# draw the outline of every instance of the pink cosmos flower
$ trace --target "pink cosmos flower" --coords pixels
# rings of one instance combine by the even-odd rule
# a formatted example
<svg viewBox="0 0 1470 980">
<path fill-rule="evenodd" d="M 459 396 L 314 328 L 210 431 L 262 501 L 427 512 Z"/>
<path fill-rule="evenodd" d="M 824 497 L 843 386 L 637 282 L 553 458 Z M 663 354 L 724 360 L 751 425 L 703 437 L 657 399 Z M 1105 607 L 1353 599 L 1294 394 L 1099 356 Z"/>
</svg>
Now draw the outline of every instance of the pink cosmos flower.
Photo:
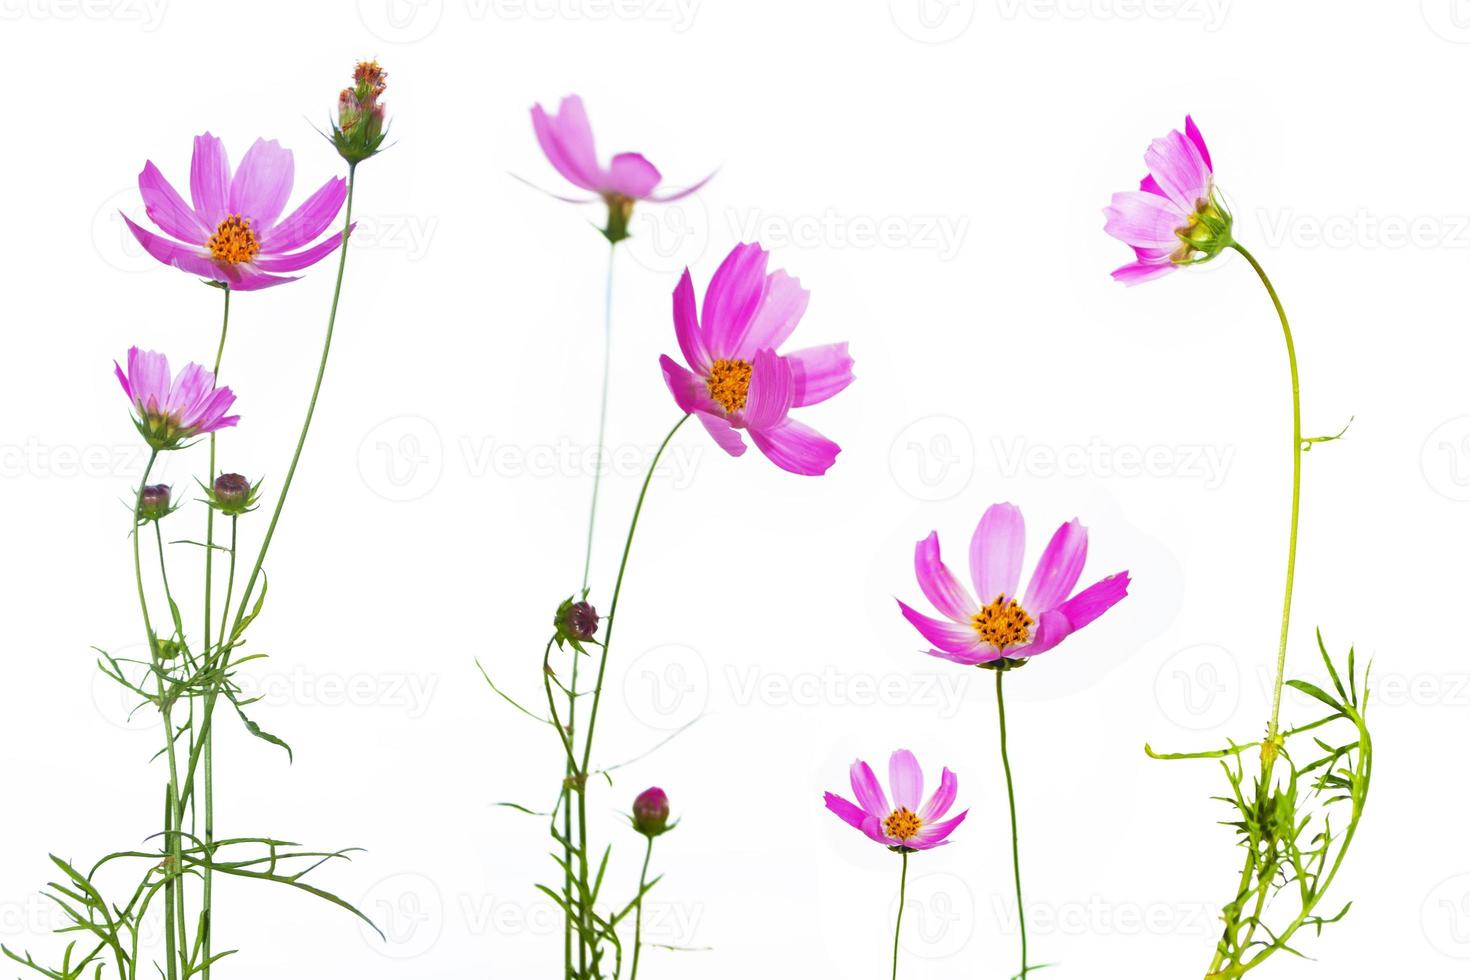
<svg viewBox="0 0 1470 980">
<path fill-rule="evenodd" d="M 346 198 L 346 180 L 332 177 L 285 218 L 279 221 L 292 189 L 294 174 L 293 154 L 272 140 L 257 139 L 232 175 L 223 142 L 208 133 L 195 137 L 190 179 L 192 208 L 149 160 L 137 179 L 148 217 L 169 237 L 163 237 L 140 227 L 124 215 L 123 220 L 146 251 L 161 262 L 236 290 L 256 290 L 292 281 L 300 277 L 276 275 L 303 270 L 338 248 L 343 236 L 335 233 L 310 246 L 334 221 Z"/>
<path fill-rule="evenodd" d="M 135 425 L 151 447 L 157 450 L 177 449 L 184 440 L 236 425 L 240 416 L 225 416 L 236 397 L 228 387 L 216 388 L 214 374 L 195 363 L 188 363 L 176 378 L 172 376 L 166 356 L 152 351 L 141 351 L 136 346 L 129 349 L 126 372 L 115 362 L 115 374 L 136 411 Z"/>
<path fill-rule="evenodd" d="M 548 160 L 559 173 L 576 187 L 592 193 L 595 197 L 561 199 L 578 203 L 601 198 L 612 204 L 617 200 L 632 201 L 672 201 L 693 194 L 711 178 L 713 173 L 683 191 L 662 195 L 654 194 L 662 179 L 659 170 L 639 153 L 621 153 L 613 156 L 607 168 L 602 166 L 597 156 L 593 133 L 581 98 L 575 94 L 562 99 L 557 115 L 549 115 L 539 103 L 530 110 L 537 139 Z"/>
<path fill-rule="evenodd" d="M 923 773 L 914 755 L 902 748 L 891 754 L 889 769 L 890 786 L 893 796 L 892 806 L 869 765 L 861 760 L 855 761 L 850 770 L 850 781 L 857 804 L 829 791 L 824 796 L 826 807 L 847 823 L 863 832 L 871 839 L 896 851 L 905 852 L 925 850 L 941 846 L 967 815 L 967 810 L 947 820 L 943 819 L 955 801 L 958 781 L 950 769 L 943 769 L 939 787 L 922 807 Z"/>
<path fill-rule="evenodd" d="M 1215 196 L 1211 156 L 1192 117 L 1186 117 L 1185 132 L 1175 130 L 1153 142 L 1144 157 L 1150 173 L 1141 181 L 1139 190 L 1114 193 L 1110 206 L 1104 210 L 1107 233 L 1133 247 L 1136 260 L 1112 272 L 1113 277 L 1129 286 L 1160 277 L 1181 266 L 1210 259 L 1230 244 L 1231 217 Z"/>
<path fill-rule="evenodd" d="M 854 379 L 846 342 L 808 348 L 781 355 L 776 350 L 792 334 L 806 308 L 809 293 L 782 269 L 766 274 L 768 254 L 758 243 L 737 245 L 717 269 L 705 295 L 702 311 L 697 313 L 694 287 L 687 267 L 673 295 L 673 314 L 677 340 L 689 369 L 665 355 L 659 358 L 666 383 L 682 411 L 695 414 L 719 446 L 734 457 L 742 455 L 746 447 L 738 429 L 747 431 L 752 441 L 777 467 L 801 475 L 822 475 L 833 463 L 841 447 L 789 416 L 790 409 L 821 403 L 845 389 Z"/>
<path fill-rule="evenodd" d="M 1058 528 L 1036 566 L 1023 599 L 1016 601 L 1024 549 L 1025 529 L 1021 511 L 1012 504 L 993 504 L 981 518 L 970 544 L 970 569 L 977 600 L 942 562 L 936 532 L 916 544 L 915 565 L 920 589 L 946 620 L 926 617 L 899 600 L 902 614 L 935 648 L 929 654 L 967 666 L 1027 658 L 1050 650 L 1072 633 L 1090 624 L 1125 596 L 1131 579 L 1126 571 L 1111 575 L 1072 596 L 1086 561 L 1087 530 L 1075 519 Z"/>
</svg>

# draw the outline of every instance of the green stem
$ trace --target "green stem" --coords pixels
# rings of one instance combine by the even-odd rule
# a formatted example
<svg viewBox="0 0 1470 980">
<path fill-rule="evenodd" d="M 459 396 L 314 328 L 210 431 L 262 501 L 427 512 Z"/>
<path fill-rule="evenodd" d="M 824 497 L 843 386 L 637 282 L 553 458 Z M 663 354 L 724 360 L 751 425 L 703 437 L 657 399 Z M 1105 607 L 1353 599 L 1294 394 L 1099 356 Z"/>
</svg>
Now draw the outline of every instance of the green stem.
<svg viewBox="0 0 1470 980">
<path fill-rule="evenodd" d="M 616 245 L 615 241 L 609 247 L 604 308 L 604 352 L 602 382 L 593 487 L 587 529 L 582 589 L 584 599 L 589 583 L 598 500 L 603 465 L 609 392 L 612 338 L 612 311 L 614 268 Z"/>
<path fill-rule="evenodd" d="M 1294 344 L 1288 320 L 1278 294 L 1263 268 L 1249 251 L 1237 243 L 1232 243 L 1232 247 L 1243 256 L 1255 271 L 1266 289 L 1280 320 L 1286 347 L 1292 391 L 1292 487 L 1289 538 L 1282 615 L 1267 744 L 1274 744 L 1279 730 L 1280 705 L 1284 679 L 1296 560 L 1301 490 L 1302 438 L 1299 374 Z M 1268 774 L 1273 755 L 1267 755 L 1266 766 Z"/>
<path fill-rule="evenodd" d="M 899 902 L 897 911 L 893 949 L 892 979 L 896 980 L 898 969 L 900 946 L 901 926 L 906 898 L 906 884 L 909 850 L 901 850 L 902 865 Z"/>
<path fill-rule="evenodd" d="M 213 873 L 212 864 L 214 783 L 213 778 L 213 740 L 211 727 L 203 736 L 204 795 L 204 847 L 210 859 L 205 865 L 203 875 L 201 918 L 203 970 L 203 980 L 209 980 L 211 973 Z M 211 506 L 206 515 L 205 579 L 203 600 L 204 616 L 204 656 L 207 663 L 211 659 L 212 583 L 214 510 Z M 213 371 L 215 383 L 219 384 L 219 374 L 228 331 L 230 304 L 230 288 L 224 284 L 223 318 Z M 216 475 L 216 433 L 211 432 L 209 438 L 209 459 L 208 482 L 212 488 Z M 223 639 L 229 600 L 228 595 L 224 603 L 225 613 L 221 620 L 220 635 Z M 232 542 L 231 567 L 231 581 L 233 577 L 234 555 Z M 195 736 L 191 725 L 191 739 Z"/>
<path fill-rule="evenodd" d="M 640 490 L 625 541 L 611 602 L 606 619 L 606 627 L 592 699 L 580 768 L 580 777 L 574 787 L 577 794 L 580 888 L 582 894 L 588 894 L 590 889 L 586 794 L 595 729 L 603 688 L 608 657 L 622 588 L 635 533 L 650 484 L 662 455 L 678 431 L 690 416 L 686 414 L 680 418 L 663 440 L 652 460 Z M 591 935 L 590 908 L 582 910 L 582 927 L 580 931 L 585 945 Z"/>
<path fill-rule="evenodd" d="M 654 836 L 650 835 L 647 839 L 647 845 L 640 875 L 638 896 L 636 901 L 635 918 L 635 942 L 629 980 L 636 980 L 641 950 L 641 928 L 643 901 L 654 840 Z"/>
<path fill-rule="evenodd" d="M 1021 947 L 1021 970 L 1017 976 L 1024 979 L 1028 973 L 1027 939 L 1019 854 L 1018 829 L 1013 778 L 1008 755 L 1006 716 L 1003 695 L 1003 684 L 1004 670 L 996 670 L 996 693 L 999 724 L 999 746 L 1006 782 L 1011 828 L 1013 868 Z"/>
</svg>

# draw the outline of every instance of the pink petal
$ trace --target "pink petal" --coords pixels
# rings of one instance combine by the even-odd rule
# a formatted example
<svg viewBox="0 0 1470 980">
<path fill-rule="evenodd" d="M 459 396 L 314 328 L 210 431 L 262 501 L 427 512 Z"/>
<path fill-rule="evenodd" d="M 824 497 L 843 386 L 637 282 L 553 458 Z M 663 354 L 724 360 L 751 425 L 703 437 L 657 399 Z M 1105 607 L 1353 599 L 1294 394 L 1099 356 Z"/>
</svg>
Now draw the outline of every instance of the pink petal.
<svg viewBox="0 0 1470 980">
<path fill-rule="evenodd" d="M 972 666 L 992 662 L 1003 658 L 1001 652 L 990 646 L 978 643 L 973 650 L 953 652 L 936 649 L 930 649 L 925 651 L 928 655 L 954 663 L 966 666 Z"/>
<path fill-rule="evenodd" d="M 957 794 L 957 776 L 947 768 L 943 768 L 941 782 L 939 787 L 918 813 L 921 820 L 926 825 L 943 818 L 953 804 Z"/>
<path fill-rule="evenodd" d="M 1174 204 L 1187 213 L 1193 211 L 1200 200 L 1207 199 L 1209 195 L 1211 171 L 1194 143 L 1176 130 L 1154 141 L 1145 154 L 1145 162 L 1151 174 L 1164 193 Z"/>
<path fill-rule="evenodd" d="M 1084 567 L 1087 550 L 1087 531 L 1079 522 L 1075 519 L 1063 525 L 1056 531 L 1036 566 L 1022 602 L 1023 607 L 1034 616 L 1057 607 L 1065 600 L 1075 586 Z"/>
<path fill-rule="evenodd" d="M 605 190 L 621 194 L 636 200 L 645 199 L 662 179 L 658 170 L 639 153 L 622 153 L 613 157 L 609 167 Z"/>
<path fill-rule="evenodd" d="M 1081 629 L 1096 619 L 1127 595 L 1131 580 L 1128 572 L 1124 571 L 1099 581 L 1061 604 L 1056 611 L 1065 615 L 1073 630 Z"/>
<path fill-rule="evenodd" d="M 148 217 L 170 236 L 192 245 L 202 245 L 214 231 L 214 227 L 206 227 L 152 162 L 148 161 L 139 176 L 138 184 Z"/>
<path fill-rule="evenodd" d="M 979 607 L 953 574 L 942 562 L 937 532 L 932 532 L 929 536 L 917 543 L 915 550 L 915 571 L 921 589 L 928 600 L 944 615 L 957 622 L 966 623 L 979 611 Z"/>
<path fill-rule="evenodd" d="M 330 179 L 285 218 L 260 237 L 262 252 L 273 254 L 287 252 L 312 242 L 332 224 L 345 201 L 347 181 L 339 176 Z"/>
<path fill-rule="evenodd" d="M 1021 566 L 1024 555 L 1025 532 L 1022 514 L 1018 508 L 1008 503 L 998 503 L 988 508 L 978 524 L 971 541 L 970 560 L 972 579 L 981 606 L 992 603 L 999 596 L 1014 597 L 1019 581 Z"/>
<path fill-rule="evenodd" d="M 651 194 L 647 197 L 651 201 L 663 203 L 676 201 L 689 196 L 700 190 L 715 176 L 716 172 L 712 172 L 694 184 L 681 190 L 661 195 Z"/>
<path fill-rule="evenodd" d="M 752 372 L 745 405 L 741 412 L 741 420 L 753 432 L 778 428 L 786 417 L 791 406 L 794 393 L 794 382 L 789 364 L 769 349 L 762 349 L 753 357 Z"/>
<path fill-rule="evenodd" d="M 729 356 L 747 359 L 759 348 L 777 349 L 795 330 L 808 304 L 809 294 L 796 279 L 780 269 L 766 277 L 764 295 L 756 312 L 750 319 L 742 334 L 729 336 L 727 340 Z"/>
<path fill-rule="evenodd" d="M 746 446 L 739 432 L 723 417 L 703 411 L 695 411 L 695 416 L 704 426 L 706 430 L 719 446 L 732 456 L 739 457 L 746 451 Z"/>
<path fill-rule="evenodd" d="M 232 273 L 232 277 L 229 281 L 230 288 L 235 291 L 255 291 L 296 281 L 302 277 L 295 276 L 279 276 L 266 274 L 255 271 L 249 266 L 237 266 Z"/>
<path fill-rule="evenodd" d="M 921 828 L 918 836 L 906 845 L 918 850 L 926 850 L 941 845 L 957 827 L 964 821 L 968 814 L 968 809 L 954 817 L 942 822 L 928 825 Z"/>
<path fill-rule="evenodd" d="M 895 808 L 904 808 L 917 813 L 922 799 L 923 781 L 922 769 L 912 752 L 905 749 L 899 749 L 891 754 L 889 772 L 891 789 Z"/>
<path fill-rule="evenodd" d="M 839 445 L 788 416 L 777 425 L 767 428 L 748 430 L 752 440 L 765 456 L 782 469 L 798 475 L 813 476 L 822 475 L 831 467 L 841 450 Z"/>
<path fill-rule="evenodd" d="M 681 410 L 686 413 L 698 412 L 721 415 L 723 410 L 715 404 L 708 394 L 708 388 L 703 378 L 696 375 L 678 364 L 666 355 L 660 355 L 660 364 L 666 384 Z"/>
<path fill-rule="evenodd" d="M 715 358 L 740 358 L 740 344 L 765 295 L 767 253 L 758 244 L 738 244 L 724 259 L 712 278 L 706 292 L 700 318 L 708 351 Z"/>
<path fill-rule="evenodd" d="M 1203 161 L 1206 168 L 1212 172 L 1213 168 L 1211 157 L 1199 130 L 1191 116 L 1186 116 L 1186 122 L 1185 135 L 1194 145 Z"/>
<path fill-rule="evenodd" d="M 1047 651 L 1059 644 L 1074 630 L 1063 613 L 1055 609 L 1037 614 L 1037 625 L 1030 641 L 1025 646 L 1008 648 L 1005 652 L 1005 656 L 1013 658 L 1028 658 Z"/>
<path fill-rule="evenodd" d="M 163 263 L 210 280 L 228 282 L 234 287 L 239 276 L 230 267 L 200 253 L 197 246 L 186 246 L 146 231 L 134 223 L 126 215 L 122 215 L 126 225 L 148 254 Z"/>
<path fill-rule="evenodd" d="M 288 254 L 259 254 L 252 263 L 257 268 L 266 272 L 294 272 L 311 266 L 334 251 L 342 244 L 343 236 L 338 233 L 325 238 L 314 246 L 305 250 Z M 349 235 L 356 223 L 348 229 Z"/>
<path fill-rule="evenodd" d="M 228 207 L 229 212 L 251 220 L 253 228 L 258 235 L 271 229 L 281 214 L 289 197 L 294 180 L 294 160 L 291 151 L 282 148 L 276 140 L 257 139 L 246 153 L 231 182 Z"/>
<path fill-rule="evenodd" d="M 194 138 L 190 185 L 194 210 L 201 222 L 213 231 L 227 215 L 230 169 L 227 154 L 222 142 L 207 132 Z"/>
<path fill-rule="evenodd" d="M 829 792 L 824 794 L 824 800 L 828 809 L 848 824 L 862 831 L 872 839 L 880 843 L 889 843 L 881 831 L 881 821 L 847 800 L 835 794 Z"/>
<path fill-rule="evenodd" d="M 593 136 L 583 104 L 579 96 L 571 95 L 562 100 L 557 117 L 550 117 L 538 103 L 531 110 L 534 130 L 539 143 L 548 160 L 558 172 L 570 182 L 584 189 L 600 193 L 603 189 L 603 173 L 597 161 Z"/>
<path fill-rule="evenodd" d="M 1159 278 L 1176 270 L 1180 267 L 1166 258 L 1162 260 L 1156 259 L 1142 259 L 1116 269 L 1111 274 L 1114 279 L 1128 286 L 1132 286 Z"/>
<path fill-rule="evenodd" d="M 1111 206 L 1105 209 L 1105 231 L 1110 235 L 1136 247 L 1171 250 L 1180 245 L 1176 230 L 1187 225 L 1188 215 L 1169 199 L 1141 191 L 1116 192 L 1112 197 Z"/>
<path fill-rule="evenodd" d="M 695 292 L 690 272 L 687 266 L 673 294 L 673 316 L 677 340 L 686 362 L 693 370 L 702 375 L 707 375 L 713 363 L 705 346 L 698 319 Z"/>
<path fill-rule="evenodd" d="M 795 384 L 794 408 L 812 405 L 829 399 L 846 388 L 853 380 L 853 360 L 848 353 L 848 343 L 842 342 L 799 350 L 783 356 L 791 366 Z"/>
<path fill-rule="evenodd" d="M 919 613 L 899 600 L 902 614 L 924 637 L 927 641 L 946 653 L 979 658 L 982 654 L 982 642 L 978 634 L 973 628 L 947 621 L 937 620 Z M 980 662 L 968 659 L 962 662 Z"/>
<path fill-rule="evenodd" d="M 861 760 L 856 760 L 850 768 L 850 782 L 858 803 L 868 814 L 881 820 L 887 817 L 891 812 L 887 799 L 870 766 Z"/>
</svg>

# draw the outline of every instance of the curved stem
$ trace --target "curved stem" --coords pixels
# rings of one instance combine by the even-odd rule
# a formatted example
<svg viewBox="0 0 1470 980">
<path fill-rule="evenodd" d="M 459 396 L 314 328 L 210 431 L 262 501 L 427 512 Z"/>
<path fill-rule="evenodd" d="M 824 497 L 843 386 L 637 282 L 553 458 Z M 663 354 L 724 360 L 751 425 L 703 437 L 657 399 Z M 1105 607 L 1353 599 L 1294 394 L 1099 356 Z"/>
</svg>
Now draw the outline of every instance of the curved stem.
<svg viewBox="0 0 1470 980">
<path fill-rule="evenodd" d="M 609 392 L 612 338 L 612 304 L 616 242 L 609 247 L 604 303 L 604 352 L 602 382 L 593 488 L 589 513 L 582 581 L 584 599 L 589 583 L 598 499 L 603 465 Z"/>
<path fill-rule="evenodd" d="M 1021 969 L 1017 976 L 1024 979 L 1028 972 L 1027 938 L 1019 856 L 1018 829 L 1013 778 L 1008 756 L 1006 718 L 1002 683 L 1005 670 L 996 670 L 996 693 L 999 724 L 999 746 L 1006 782 L 1011 828 L 1013 868 L 1021 947 Z"/>
<path fill-rule="evenodd" d="M 1249 251 L 1237 243 L 1232 243 L 1232 247 L 1243 256 L 1255 271 L 1266 289 L 1281 322 L 1289 366 L 1292 395 L 1292 486 L 1289 536 L 1282 616 L 1267 743 L 1274 743 L 1279 732 L 1279 715 L 1284 676 L 1293 591 L 1298 534 L 1301 488 L 1302 436 L 1299 375 L 1294 343 L 1288 320 L 1278 294 L 1263 268 Z M 1268 753 L 1266 764 L 1268 774 L 1274 753 Z"/>
<path fill-rule="evenodd" d="M 909 852 L 906 850 L 901 851 L 902 864 L 899 903 L 897 911 L 893 950 L 892 979 L 896 980 L 898 969 L 900 946 L 901 926 L 906 898 L 906 883 Z"/>
<path fill-rule="evenodd" d="M 213 740 L 211 727 L 203 735 L 204 795 L 204 846 L 211 860 L 204 866 L 201 916 L 203 980 L 210 980 L 211 971 L 213 872 L 212 864 L 213 824 Z M 206 662 L 210 659 L 211 643 L 214 510 L 211 506 L 206 513 L 204 608 L 204 642 L 203 651 Z M 213 368 L 214 378 L 217 386 L 229 326 L 230 290 L 227 284 L 222 289 L 224 296 L 222 325 Z M 207 481 L 212 487 L 216 474 L 216 433 L 211 432 L 209 438 L 209 467 Z M 219 634 L 223 639 L 229 600 L 227 593 Z M 234 545 L 232 540 L 230 578 L 233 583 Z M 195 737 L 191 723 L 191 738 Z"/>
<path fill-rule="evenodd" d="M 629 980 L 636 980 L 641 950 L 641 928 L 643 900 L 646 887 L 647 876 L 654 840 L 654 836 L 647 836 L 647 846 L 639 880 L 639 888 L 635 913 L 635 942 Z"/>
</svg>

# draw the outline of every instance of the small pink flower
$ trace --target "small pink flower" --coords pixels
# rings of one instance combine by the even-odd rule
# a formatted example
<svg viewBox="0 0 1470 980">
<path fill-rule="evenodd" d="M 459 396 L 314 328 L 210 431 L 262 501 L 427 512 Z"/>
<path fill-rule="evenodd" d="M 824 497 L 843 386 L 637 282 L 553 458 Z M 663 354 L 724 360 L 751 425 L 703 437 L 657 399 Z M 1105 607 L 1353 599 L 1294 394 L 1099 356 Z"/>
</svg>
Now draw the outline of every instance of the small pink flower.
<svg viewBox="0 0 1470 980">
<path fill-rule="evenodd" d="M 115 373 L 136 413 L 135 424 L 149 445 L 156 450 L 176 449 L 187 439 L 236 425 L 240 416 L 225 416 L 236 397 L 228 387 L 216 388 L 213 374 L 196 363 L 188 363 L 176 378 L 172 376 L 166 356 L 152 351 L 140 351 L 136 346 L 129 349 L 127 371 L 115 363 Z"/>
<path fill-rule="evenodd" d="M 789 416 L 790 409 L 822 403 L 847 387 L 854 378 L 846 342 L 808 348 L 781 355 L 776 351 L 792 334 L 805 311 L 809 294 L 798 281 L 781 270 L 766 273 L 768 253 L 757 244 L 738 244 L 715 272 L 698 313 L 691 275 L 687 267 L 672 297 L 676 337 L 689 369 L 665 355 L 659 358 L 666 383 L 682 411 L 695 414 L 720 447 L 733 456 L 741 456 L 746 447 L 738 430 L 744 429 L 761 452 L 780 468 L 801 475 L 822 475 L 833 463 L 841 447 Z"/>
<path fill-rule="evenodd" d="M 1215 196 L 1211 157 L 1200 132 L 1191 117 L 1186 117 L 1185 132 L 1173 131 L 1153 142 L 1144 157 L 1150 173 L 1141 181 L 1139 190 L 1114 193 L 1110 207 L 1104 209 L 1106 232 L 1134 248 L 1136 260 L 1112 272 L 1114 278 L 1130 286 L 1163 276 L 1180 266 L 1209 260 L 1230 244 L 1231 217 Z"/>
<path fill-rule="evenodd" d="M 1021 511 L 1009 503 L 991 505 L 981 519 L 970 543 L 970 570 L 977 600 L 942 562 L 936 532 L 916 544 L 915 565 L 920 589 L 946 620 L 930 618 L 899 601 L 902 614 L 936 649 L 929 650 L 930 655 L 967 665 L 1028 658 L 1052 649 L 1069 635 L 1091 623 L 1125 596 L 1131 581 L 1126 571 L 1109 576 L 1072 596 L 1086 561 L 1087 530 L 1075 519 L 1058 528 L 1036 566 L 1023 599 L 1016 601 L 1024 550 L 1025 529 Z"/>
<path fill-rule="evenodd" d="M 556 115 L 549 115 L 539 103 L 533 106 L 531 113 L 535 135 L 548 160 L 559 173 L 575 186 L 593 194 L 593 198 L 562 198 L 576 203 L 601 198 L 612 204 L 615 199 L 659 201 L 671 201 L 693 194 L 709 180 L 712 174 L 681 192 L 661 195 L 654 193 L 663 178 L 658 169 L 639 153 L 621 153 L 613 156 L 607 168 L 602 166 L 597 156 L 593 133 L 581 98 L 575 94 L 564 98 Z"/>
<path fill-rule="evenodd" d="M 892 806 L 869 765 L 861 760 L 855 761 L 850 770 L 850 781 L 857 804 L 829 791 L 824 797 L 827 808 L 874 841 L 899 852 L 928 850 L 942 845 L 967 815 L 965 811 L 947 820 L 943 819 L 954 803 L 957 792 L 957 779 L 949 769 L 943 769 L 939 787 L 922 806 L 923 774 L 914 754 L 901 748 L 891 754 L 889 769 L 890 786 L 893 797 Z"/>
<path fill-rule="evenodd" d="M 272 140 L 257 139 L 232 175 L 223 142 L 208 133 L 195 137 L 190 179 L 191 208 L 150 160 L 137 178 L 147 215 L 169 238 L 147 231 L 123 215 L 124 221 L 145 250 L 160 262 L 237 290 L 256 290 L 299 279 L 275 274 L 303 270 L 331 253 L 341 244 L 342 236 L 335 233 L 304 249 L 333 223 L 346 198 L 346 181 L 338 176 L 330 179 L 286 217 L 279 221 L 294 184 L 293 154 Z"/>
</svg>

